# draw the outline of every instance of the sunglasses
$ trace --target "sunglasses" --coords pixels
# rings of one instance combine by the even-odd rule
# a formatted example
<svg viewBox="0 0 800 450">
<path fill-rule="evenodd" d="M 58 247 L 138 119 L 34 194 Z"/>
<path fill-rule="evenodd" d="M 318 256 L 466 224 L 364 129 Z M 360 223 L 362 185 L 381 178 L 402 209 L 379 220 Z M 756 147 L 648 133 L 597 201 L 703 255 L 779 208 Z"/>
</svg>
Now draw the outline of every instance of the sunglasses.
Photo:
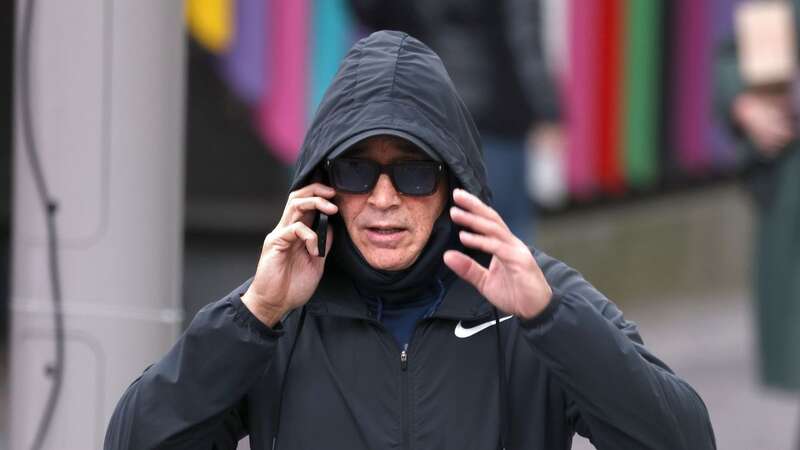
<svg viewBox="0 0 800 450">
<path fill-rule="evenodd" d="M 401 194 L 413 196 L 425 196 L 433 194 L 436 190 L 438 181 L 444 170 L 444 164 L 432 161 L 401 161 L 389 164 L 383 165 L 371 160 L 354 158 L 337 158 L 326 162 L 326 167 L 331 183 L 336 190 L 350 193 L 361 194 L 371 192 L 375 186 L 381 174 L 386 173 L 389 177 L 395 189 Z"/>
</svg>

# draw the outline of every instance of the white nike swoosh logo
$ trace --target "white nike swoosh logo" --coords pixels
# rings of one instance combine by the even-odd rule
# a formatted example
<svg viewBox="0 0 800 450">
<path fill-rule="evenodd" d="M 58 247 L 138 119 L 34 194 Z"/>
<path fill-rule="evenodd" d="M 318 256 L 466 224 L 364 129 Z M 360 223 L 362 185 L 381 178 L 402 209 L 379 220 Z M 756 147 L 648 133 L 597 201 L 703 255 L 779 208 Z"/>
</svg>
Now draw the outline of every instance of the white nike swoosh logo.
<svg viewBox="0 0 800 450">
<path fill-rule="evenodd" d="M 464 328 L 461 321 L 456 325 L 454 332 L 456 337 L 461 338 L 467 338 L 484 330 L 496 324 L 496 320 L 491 320 L 478 325 L 468 328 Z M 513 317 L 513 315 L 509 315 L 499 319 L 499 322 L 502 322 Z"/>
</svg>

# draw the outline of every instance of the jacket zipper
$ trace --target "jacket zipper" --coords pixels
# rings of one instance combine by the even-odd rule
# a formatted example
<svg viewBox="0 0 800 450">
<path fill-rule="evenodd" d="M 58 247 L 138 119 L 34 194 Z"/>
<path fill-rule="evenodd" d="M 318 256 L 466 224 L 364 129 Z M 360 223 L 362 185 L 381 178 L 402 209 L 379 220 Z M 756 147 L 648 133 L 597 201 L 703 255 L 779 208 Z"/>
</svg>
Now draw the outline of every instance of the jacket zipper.
<svg viewBox="0 0 800 450">
<path fill-rule="evenodd" d="M 411 449 L 410 438 L 410 405 L 410 401 L 408 389 L 408 374 L 407 370 L 408 364 L 408 344 L 402 350 L 400 354 L 401 382 L 401 400 L 403 440 L 404 443 L 403 448 L 407 450 Z"/>
<path fill-rule="evenodd" d="M 421 320 L 416 323 L 409 340 L 409 343 L 402 348 L 400 354 L 401 386 L 401 426 L 403 438 L 403 448 L 407 450 L 411 450 L 410 433 L 410 405 L 411 401 L 409 393 L 408 369 L 409 350 L 410 344 L 413 339 L 418 327 L 422 321 Z M 380 321 L 372 319 L 370 321 L 380 328 L 388 335 L 389 339 L 395 340 Z"/>
</svg>

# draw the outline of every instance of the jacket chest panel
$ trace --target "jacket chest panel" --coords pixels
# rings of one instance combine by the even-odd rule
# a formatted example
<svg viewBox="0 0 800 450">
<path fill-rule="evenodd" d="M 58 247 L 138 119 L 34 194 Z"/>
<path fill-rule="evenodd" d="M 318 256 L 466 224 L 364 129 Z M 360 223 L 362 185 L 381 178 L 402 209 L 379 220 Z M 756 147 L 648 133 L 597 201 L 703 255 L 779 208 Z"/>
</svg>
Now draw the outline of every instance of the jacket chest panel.
<svg viewBox="0 0 800 450">
<path fill-rule="evenodd" d="M 494 448 L 499 427 L 499 372 L 496 335 L 491 329 L 465 339 L 455 337 L 456 321 L 437 320 L 425 321 L 418 326 L 410 345 L 405 371 L 401 364 L 399 347 L 388 332 L 377 324 L 365 321 L 326 318 L 307 323 L 292 359 L 285 390 L 280 434 L 283 448 L 294 442 L 298 448 L 310 448 L 312 442 L 328 439 L 332 442 L 347 442 L 356 448 L 404 448 L 405 441 L 410 441 L 410 448 Z M 454 435 L 444 430 L 473 430 L 463 435 Z"/>
</svg>

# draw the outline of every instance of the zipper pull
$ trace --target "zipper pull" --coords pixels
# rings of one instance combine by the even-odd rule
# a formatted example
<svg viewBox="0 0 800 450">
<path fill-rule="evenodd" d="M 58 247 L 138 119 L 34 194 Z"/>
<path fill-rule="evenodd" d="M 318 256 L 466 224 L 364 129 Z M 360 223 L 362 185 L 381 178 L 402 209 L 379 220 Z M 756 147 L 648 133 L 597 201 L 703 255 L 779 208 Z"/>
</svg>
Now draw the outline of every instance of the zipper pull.
<svg viewBox="0 0 800 450">
<path fill-rule="evenodd" d="M 405 371 L 407 368 L 407 363 L 408 357 L 407 350 L 403 349 L 401 352 L 400 356 L 401 370 Z"/>
</svg>

